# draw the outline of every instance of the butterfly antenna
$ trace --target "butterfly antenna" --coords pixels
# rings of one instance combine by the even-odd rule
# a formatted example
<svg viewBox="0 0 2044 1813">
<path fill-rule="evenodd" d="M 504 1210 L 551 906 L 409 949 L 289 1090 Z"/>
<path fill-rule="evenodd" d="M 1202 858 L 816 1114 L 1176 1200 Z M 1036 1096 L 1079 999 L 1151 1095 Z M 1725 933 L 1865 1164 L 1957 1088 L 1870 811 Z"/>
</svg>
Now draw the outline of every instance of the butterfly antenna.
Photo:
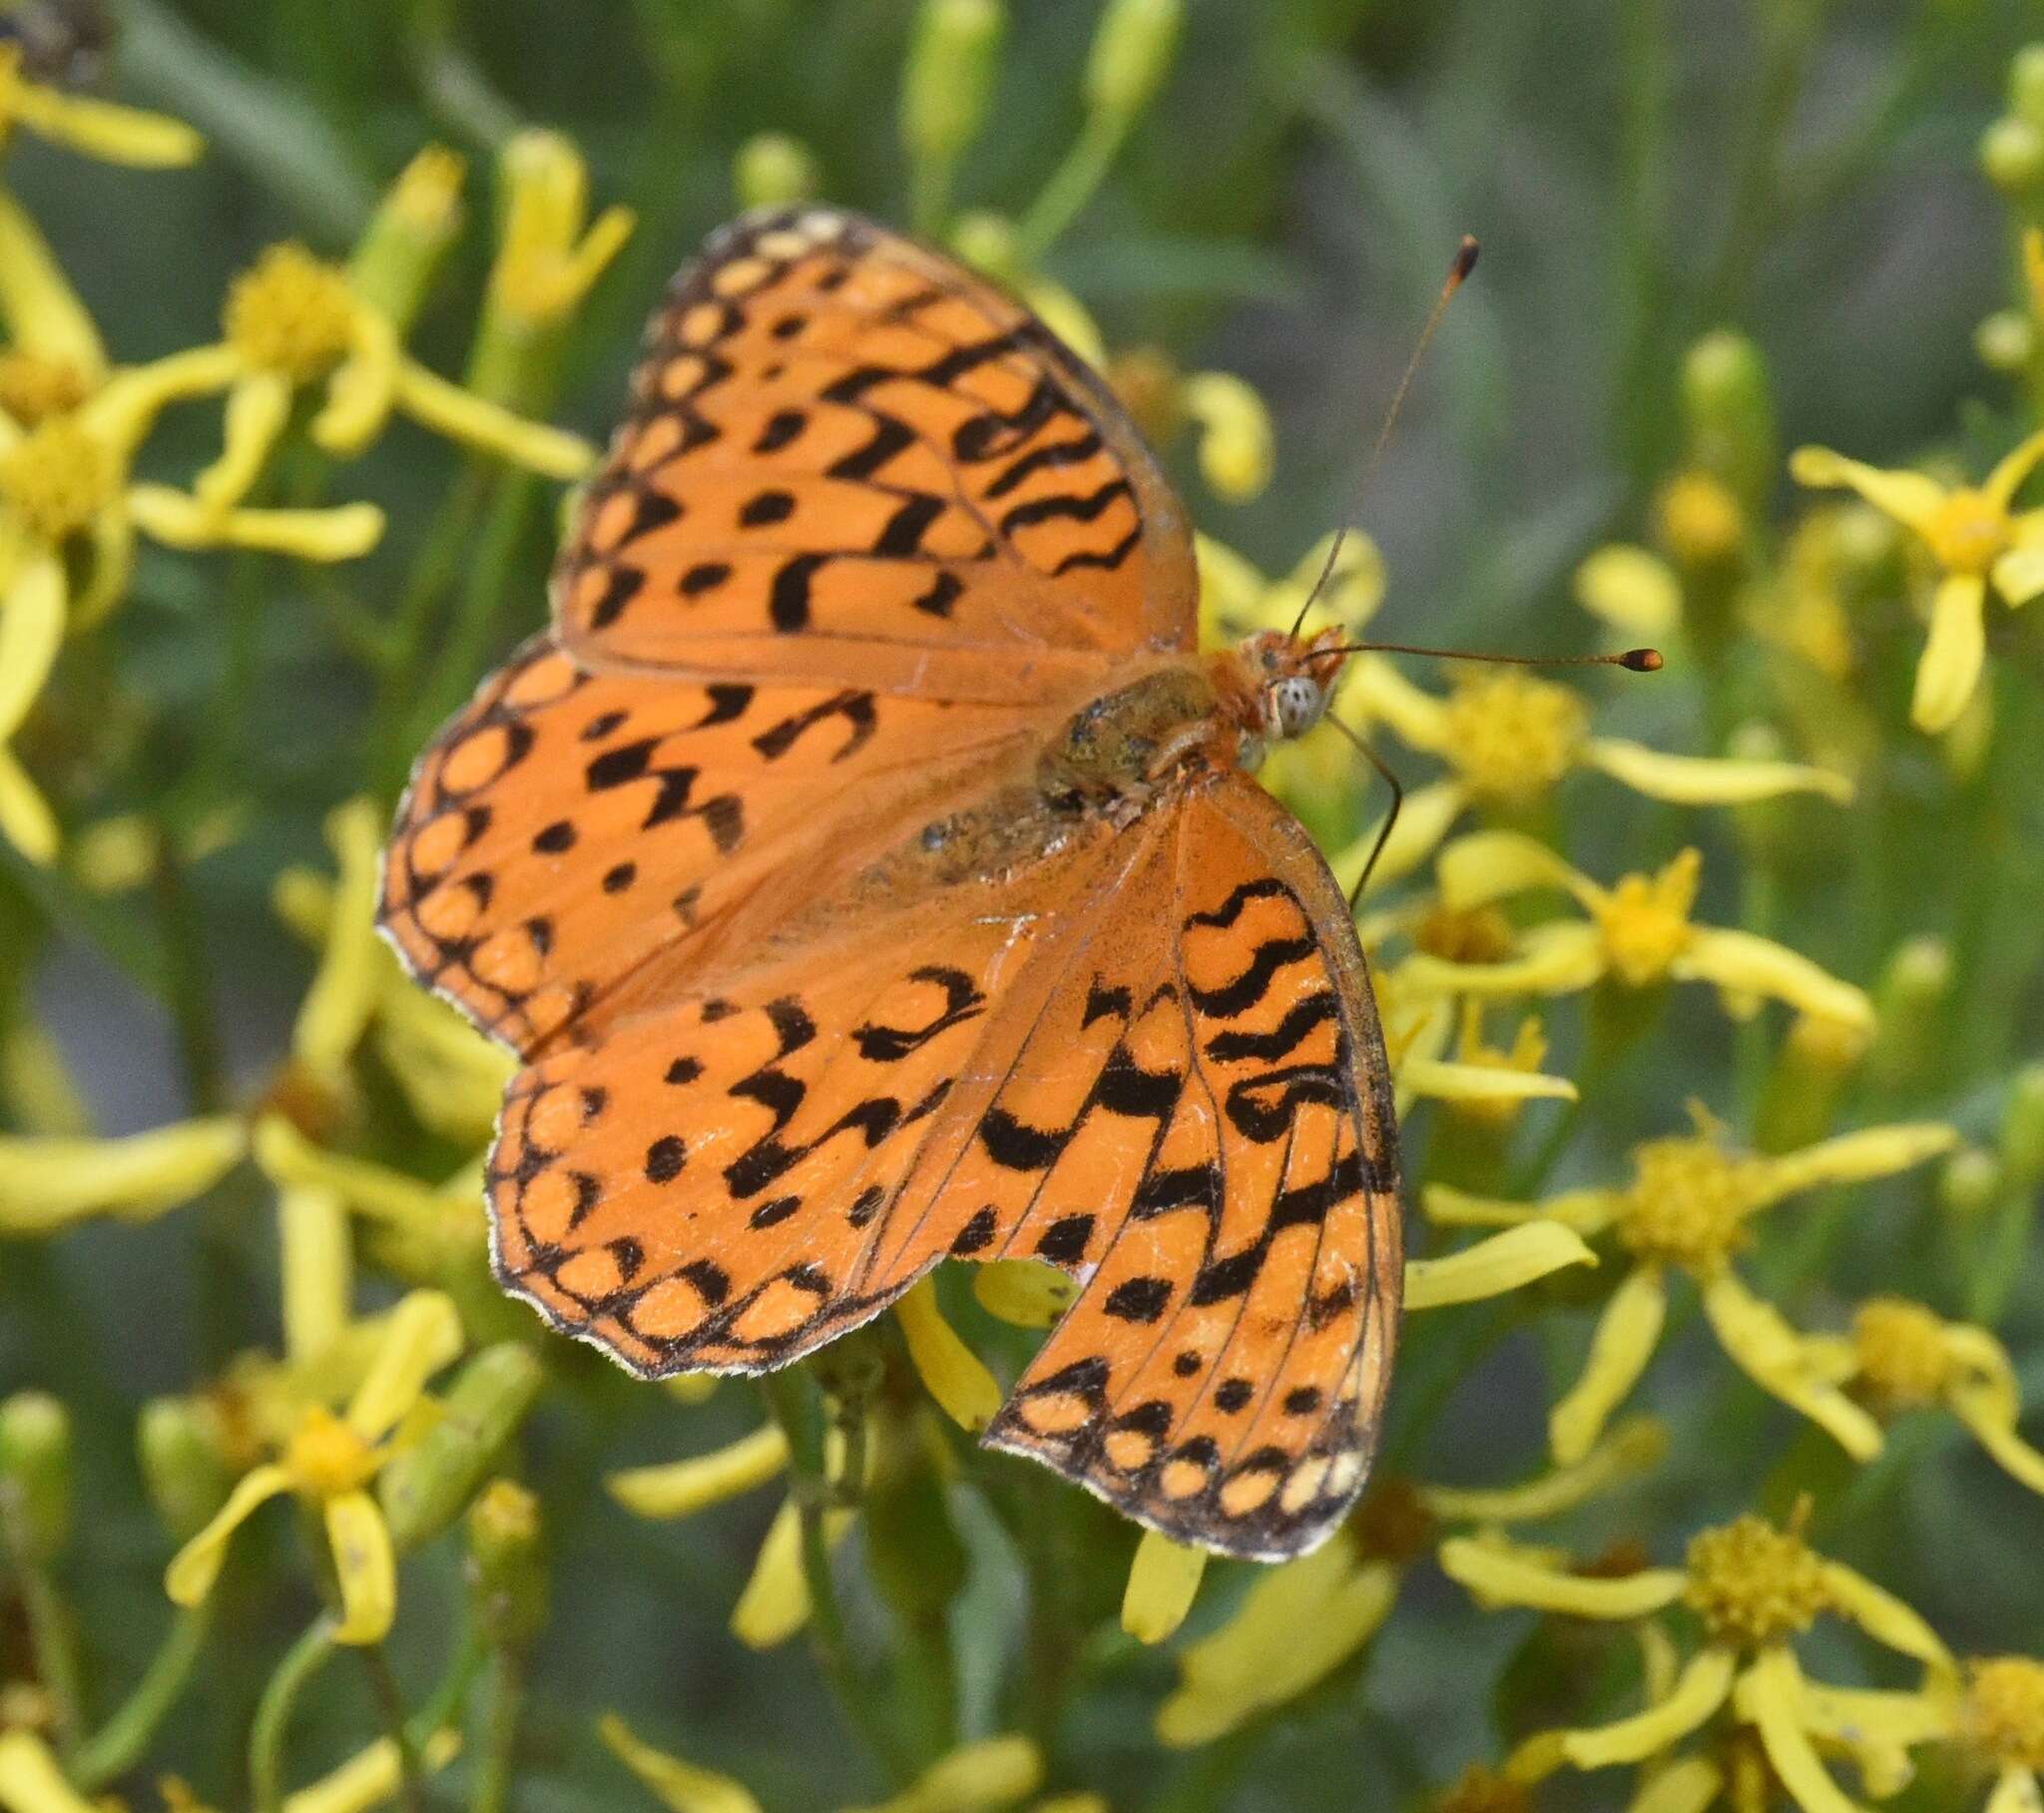
<svg viewBox="0 0 2044 1813">
<path fill-rule="evenodd" d="M 1639 648 L 1619 653 L 1552 657 L 1497 654 L 1388 643 L 1367 642 L 1321 651 L 1321 655 L 1344 655 L 1378 653 L 1528 667 L 1570 667 L 1613 666 L 1640 673 L 1658 672 L 1665 666 L 1660 652 L 1651 648 Z"/>
<path fill-rule="evenodd" d="M 1351 516 L 1373 480 L 1403 404 L 1424 355 L 1452 297 L 1472 271 L 1478 258 L 1479 242 L 1473 235 L 1464 233 L 1441 288 L 1424 323 L 1390 403 L 1351 501 Z M 1344 523 L 1335 533 L 1324 562 L 1291 627 L 1290 636 L 1295 640 L 1310 608 L 1331 580 L 1350 529 Z"/>
</svg>

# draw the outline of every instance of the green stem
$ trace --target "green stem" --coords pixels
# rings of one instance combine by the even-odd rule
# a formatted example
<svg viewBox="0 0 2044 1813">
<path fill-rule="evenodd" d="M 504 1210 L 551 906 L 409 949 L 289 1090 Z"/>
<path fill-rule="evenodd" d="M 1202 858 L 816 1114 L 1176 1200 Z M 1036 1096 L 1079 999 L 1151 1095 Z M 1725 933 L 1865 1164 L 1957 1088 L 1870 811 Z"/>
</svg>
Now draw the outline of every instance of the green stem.
<svg viewBox="0 0 2044 1813">
<path fill-rule="evenodd" d="M 504 1813 L 509 1804 L 518 1729 L 524 1693 L 524 1673 L 519 1657 L 507 1648 L 493 1650 L 484 1684 L 481 1736 L 470 1801 L 472 1813 Z"/>
<path fill-rule="evenodd" d="M 89 1794 L 129 1771 L 140 1760 L 152 1736 L 180 1698 L 204 1649 L 211 1622 L 211 1598 L 176 1613 L 152 1661 L 128 1698 L 80 1748 L 69 1770 L 76 1785 Z"/>
<path fill-rule="evenodd" d="M 402 1696 L 382 1643 L 375 1643 L 359 1650 L 386 1735 L 393 1744 L 398 1761 L 399 1777 L 398 1798 L 406 1813 L 423 1813 L 422 1771 L 419 1756 L 405 1719 Z"/>
<path fill-rule="evenodd" d="M 49 1703 L 52 1728 L 60 1753 L 69 1753 L 81 1729 L 82 1703 L 75 1630 L 69 1609 L 48 1567 L 21 1554 L 18 1543 L 15 1549 L 20 1595 L 35 1672 Z"/>
<path fill-rule="evenodd" d="M 160 823 L 154 895 L 164 948 L 168 1000 L 192 1112 L 203 1115 L 220 1114 L 228 1104 L 228 1084 L 223 1044 L 215 1012 L 215 995 L 203 927 L 175 847 L 176 831 L 167 823 Z"/>
<path fill-rule="evenodd" d="M 1620 284 L 1626 300 L 1615 397 L 1622 412 L 1616 429 L 1624 468 L 1634 492 L 1642 497 L 1665 462 L 1669 425 L 1675 416 L 1668 396 L 1671 376 L 1661 355 L 1669 284 L 1666 258 L 1668 38 L 1665 0 L 1639 0 L 1617 9 L 1621 75 L 1619 222 L 1623 264 Z"/>
<path fill-rule="evenodd" d="M 407 1724 L 407 1736 L 414 1747 L 422 1749 L 431 1736 L 459 1720 L 470 1692 L 490 1658 L 491 1649 L 471 1617 L 466 1624 L 457 1647 L 433 1693 Z"/>
<path fill-rule="evenodd" d="M 808 1633 L 812 1650 L 841 1711 L 891 1780 L 904 1783 L 913 1773 L 897 1739 L 877 1713 L 877 1702 L 852 1649 L 836 1594 L 824 1523 L 828 1492 L 822 1421 L 805 1376 L 789 1369 L 765 1375 L 759 1381 L 770 1413 L 788 1438 L 790 1490 L 799 1520 L 801 1561 L 810 1602 Z"/>
<path fill-rule="evenodd" d="M 469 573 L 438 658 L 421 692 L 411 722 L 414 740 L 427 736 L 460 701 L 474 683 L 488 654 L 504 598 L 518 562 L 537 481 L 523 470 L 505 468 L 497 474 L 478 540 L 467 552 Z"/>
<path fill-rule="evenodd" d="M 302 1689 L 333 1652 L 336 1623 L 331 1614 L 322 1612 L 300 1634 L 272 1673 L 262 1691 L 252 1723 L 249 1744 L 249 1768 L 252 1800 L 256 1813 L 282 1813 L 284 1799 L 283 1776 L 283 1745 L 291 1715 Z"/>
<path fill-rule="evenodd" d="M 1088 202 L 1103 181 L 1126 135 L 1128 122 L 1119 115 L 1089 112 L 1082 130 L 1018 226 L 1016 242 L 1019 259 L 1026 266 L 1035 266 Z"/>
</svg>

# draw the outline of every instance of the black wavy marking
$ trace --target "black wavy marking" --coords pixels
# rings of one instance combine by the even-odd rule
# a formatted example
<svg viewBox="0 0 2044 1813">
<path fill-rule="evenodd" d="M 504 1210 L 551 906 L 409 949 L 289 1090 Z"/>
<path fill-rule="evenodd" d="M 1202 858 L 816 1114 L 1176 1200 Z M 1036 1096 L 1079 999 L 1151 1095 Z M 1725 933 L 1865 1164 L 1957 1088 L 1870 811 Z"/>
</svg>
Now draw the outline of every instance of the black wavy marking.
<svg viewBox="0 0 2044 1813">
<path fill-rule="evenodd" d="M 1184 923 L 1188 929 L 1196 926 L 1226 929 L 1235 924 L 1248 904 L 1259 899 L 1280 897 L 1297 904 L 1295 895 L 1287 885 L 1276 877 L 1263 877 L 1238 885 L 1218 908 L 1188 915 Z"/>
<path fill-rule="evenodd" d="M 1173 1113 L 1184 1086 L 1183 1074 L 1172 1070 L 1149 1072 L 1140 1067 L 1124 1041 L 1118 1041 L 1070 1123 L 1062 1127 L 1037 1128 L 1016 1118 L 995 1104 L 982 1118 L 977 1136 L 990 1157 L 1005 1169 L 1036 1173 L 1048 1169 L 1067 1148 L 1095 1109 L 1132 1119 L 1156 1121 L 1160 1135 Z"/>
<path fill-rule="evenodd" d="M 1257 947 L 1248 966 L 1232 981 L 1210 991 L 1188 983 L 1189 996 L 1200 1011 L 1215 1018 L 1236 1019 L 1263 1001 L 1278 973 L 1288 965 L 1317 955 L 1318 945 L 1310 935 L 1268 939 Z"/>
<path fill-rule="evenodd" d="M 1288 1056 L 1313 1029 L 1339 1018 L 1338 1002 L 1332 991 L 1322 990 L 1298 999 L 1277 1027 L 1265 1033 L 1234 1031 L 1218 1033 L 1207 1041 L 1206 1054 L 1217 1062 L 1257 1060 L 1275 1061 Z"/>
<path fill-rule="evenodd" d="M 969 973 L 941 966 L 922 966 L 909 973 L 909 981 L 933 984 L 945 992 L 944 1008 L 923 1027 L 905 1029 L 868 1023 L 855 1028 L 852 1035 L 863 1058 L 876 1063 L 898 1062 L 949 1029 L 979 1016 L 986 1001 Z"/>
<path fill-rule="evenodd" d="M 872 692 L 847 688 L 801 711 L 783 718 L 752 737 L 753 746 L 766 761 L 775 761 L 787 753 L 808 730 L 835 717 L 842 717 L 850 728 L 844 743 L 829 756 L 833 763 L 847 759 L 867 743 L 876 731 L 876 712 Z"/>
</svg>

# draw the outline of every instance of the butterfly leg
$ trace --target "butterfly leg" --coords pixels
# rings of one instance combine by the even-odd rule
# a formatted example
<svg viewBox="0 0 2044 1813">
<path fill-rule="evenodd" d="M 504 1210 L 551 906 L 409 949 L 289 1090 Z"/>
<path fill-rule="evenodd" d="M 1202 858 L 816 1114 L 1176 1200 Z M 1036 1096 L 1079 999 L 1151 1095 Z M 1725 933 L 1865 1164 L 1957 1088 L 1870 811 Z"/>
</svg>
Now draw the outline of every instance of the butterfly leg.
<svg viewBox="0 0 2044 1813">
<path fill-rule="evenodd" d="M 1356 910 L 1376 865 L 1386 846 L 1403 804 L 1404 789 L 1396 774 L 1365 740 L 1330 712 L 1326 719 L 1347 739 L 1384 781 L 1390 791 L 1390 800 L 1383 824 L 1372 846 L 1368 857 L 1347 898 L 1351 917 Z"/>
</svg>

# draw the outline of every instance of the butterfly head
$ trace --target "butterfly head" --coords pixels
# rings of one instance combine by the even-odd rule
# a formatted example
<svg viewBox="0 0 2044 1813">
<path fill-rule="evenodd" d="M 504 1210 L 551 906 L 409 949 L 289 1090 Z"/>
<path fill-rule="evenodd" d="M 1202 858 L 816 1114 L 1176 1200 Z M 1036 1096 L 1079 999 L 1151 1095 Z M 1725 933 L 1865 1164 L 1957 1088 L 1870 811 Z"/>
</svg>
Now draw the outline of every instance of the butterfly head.
<svg viewBox="0 0 2044 1813">
<path fill-rule="evenodd" d="M 1265 742 L 1293 739 L 1314 727 L 1324 715 L 1347 651 L 1343 632 L 1331 628 L 1308 640 L 1273 631 L 1257 634 L 1242 643 L 1239 654 L 1256 700 L 1254 721 L 1244 726 L 1250 734 Z"/>
</svg>

